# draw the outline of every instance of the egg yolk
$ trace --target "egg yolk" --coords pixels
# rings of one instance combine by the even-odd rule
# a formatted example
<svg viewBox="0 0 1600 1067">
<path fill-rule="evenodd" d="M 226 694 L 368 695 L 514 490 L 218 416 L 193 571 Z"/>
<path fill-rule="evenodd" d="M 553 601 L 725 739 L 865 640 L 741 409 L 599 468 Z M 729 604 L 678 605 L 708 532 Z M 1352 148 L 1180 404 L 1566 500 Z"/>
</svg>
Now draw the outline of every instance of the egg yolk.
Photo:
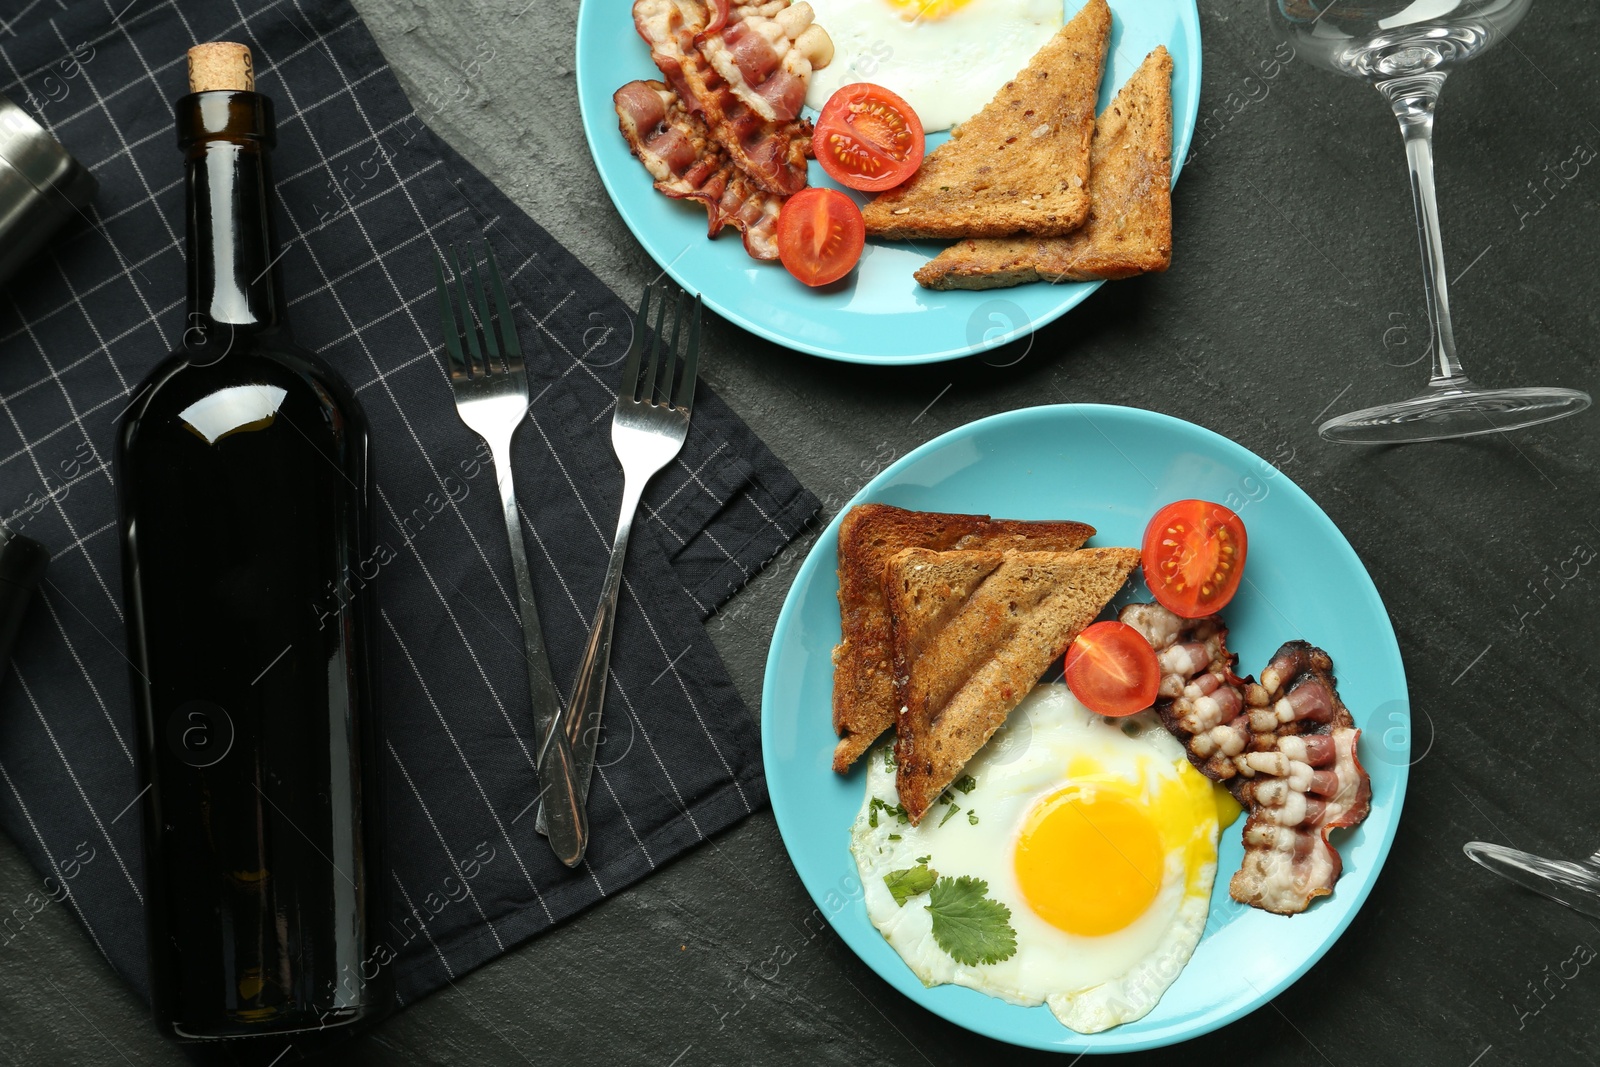
<svg viewBox="0 0 1600 1067">
<path fill-rule="evenodd" d="M 936 21 L 947 17 L 965 5 L 969 0 L 886 0 L 902 19 L 909 21 Z"/>
<path fill-rule="evenodd" d="M 1213 796 L 1216 807 L 1219 829 L 1225 830 L 1235 821 L 1239 818 L 1243 811 L 1242 807 L 1225 786 L 1217 782 L 1213 787 Z"/>
<path fill-rule="evenodd" d="M 1015 851 L 1014 865 L 1020 888 L 1030 907 L 1044 920 L 1067 932 L 1084 936 L 1101 936 L 1125 928 L 1143 913 L 1159 892 L 1164 870 L 1164 855 L 1160 833 L 1148 815 L 1131 800 L 1104 789 L 1087 790 L 1074 786 L 1057 792 L 1036 805 L 1024 821 Z"/>
</svg>

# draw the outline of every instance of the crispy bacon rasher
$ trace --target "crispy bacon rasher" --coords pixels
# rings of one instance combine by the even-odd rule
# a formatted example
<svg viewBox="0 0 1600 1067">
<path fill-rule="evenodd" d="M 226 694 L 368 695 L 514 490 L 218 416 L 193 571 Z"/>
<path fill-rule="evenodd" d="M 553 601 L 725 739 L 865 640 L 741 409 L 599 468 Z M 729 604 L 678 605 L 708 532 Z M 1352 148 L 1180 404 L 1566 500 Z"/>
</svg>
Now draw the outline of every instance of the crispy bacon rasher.
<svg viewBox="0 0 1600 1067">
<path fill-rule="evenodd" d="M 826 66 L 834 56 L 832 42 L 824 30 L 813 22 L 814 15 L 810 3 L 779 0 L 733 7 L 729 0 L 709 0 L 710 21 L 694 38 L 703 56 L 727 83 L 732 93 L 769 122 L 783 122 L 797 117 L 804 102 L 812 68 Z"/>
<path fill-rule="evenodd" d="M 748 254 L 760 260 L 777 260 L 776 220 L 784 198 L 759 189 L 711 138 L 702 119 L 690 111 L 670 85 L 656 81 L 633 81 L 616 90 L 613 99 L 621 131 L 633 153 L 655 179 L 655 188 L 669 198 L 699 201 L 708 213 L 708 236 L 714 237 L 728 224 L 741 231 Z"/>
<path fill-rule="evenodd" d="M 797 117 L 811 68 L 831 60 L 832 43 L 812 22 L 810 4 L 776 0 L 758 6 L 726 7 L 726 0 L 713 0 L 714 8 L 699 0 L 636 0 L 633 10 L 636 29 L 650 47 L 652 58 L 689 110 L 700 113 L 712 138 L 753 182 L 767 192 L 788 196 L 804 187 L 813 127 Z"/>
<path fill-rule="evenodd" d="M 1232 899 L 1279 915 L 1304 912 L 1315 897 L 1330 894 L 1341 873 L 1341 858 L 1328 837 L 1333 829 L 1358 825 L 1370 807 L 1371 783 L 1356 754 L 1360 732 L 1339 696 L 1329 654 L 1303 641 L 1289 641 L 1278 650 L 1257 683 L 1233 673 L 1237 657 L 1226 648 L 1227 628 L 1219 616 L 1184 620 L 1156 603 L 1124 607 L 1120 619 L 1141 632 L 1156 651 L 1163 676 L 1156 708 L 1168 730 L 1183 742 L 1191 762 L 1211 779 L 1225 783 L 1249 814 L 1243 832 L 1246 858 L 1229 883 Z"/>
</svg>

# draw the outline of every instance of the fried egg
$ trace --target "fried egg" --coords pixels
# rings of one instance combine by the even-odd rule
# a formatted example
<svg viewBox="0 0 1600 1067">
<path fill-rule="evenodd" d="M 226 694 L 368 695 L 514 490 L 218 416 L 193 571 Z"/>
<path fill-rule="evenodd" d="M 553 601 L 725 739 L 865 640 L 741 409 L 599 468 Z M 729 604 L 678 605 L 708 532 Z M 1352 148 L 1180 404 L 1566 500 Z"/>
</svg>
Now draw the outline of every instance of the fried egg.
<svg viewBox="0 0 1600 1067">
<path fill-rule="evenodd" d="M 942 131 L 972 116 L 1021 70 L 1063 24 L 1063 0 L 810 0 L 818 23 L 825 27 L 835 46 L 834 61 L 813 73 L 806 103 L 818 111 L 841 85 L 871 81 L 895 92 L 914 108 L 926 132 Z"/>
<path fill-rule="evenodd" d="M 1019 1005 L 1047 1004 L 1063 1025 L 1088 1034 L 1145 1016 L 1187 963 L 1205 927 L 1216 866 L 1219 821 L 1228 822 L 1238 807 L 1189 763 L 1182 747 L 1150 712 L 1115 720 L 1090 713 L 1060 683 L 1040 685 L 917 826 L 911 826 L 898 806 L 891 745 L 870 753 L 866 800 L 852 828 L 852 848 L 865 888 L 865 903 L 872 922 L 926 986 L 957 983 Z M 935 928 L 934 897 L 950 902 L 962 878 L 982 879 L 985 897 L 1006 909 L 1016 950 L 997 962 L 959 962 L 939 943 L 952 927 Z"/>
</svg>

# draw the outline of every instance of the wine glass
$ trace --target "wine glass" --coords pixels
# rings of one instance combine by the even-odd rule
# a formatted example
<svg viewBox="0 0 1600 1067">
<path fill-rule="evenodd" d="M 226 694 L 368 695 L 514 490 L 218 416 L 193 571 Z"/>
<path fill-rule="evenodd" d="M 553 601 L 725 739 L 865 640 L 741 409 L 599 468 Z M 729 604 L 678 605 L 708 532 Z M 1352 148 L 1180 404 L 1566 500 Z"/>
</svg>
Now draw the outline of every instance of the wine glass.
<svg viewBox="0 0 1600 1067">
<path fill-rule="evenodd" d="M 1404 137 L 1419 230 L 1431 337 L 1432 375 L 1425 391 L 1414 398 L 1339 415 L 1319 427 L 1325 440 L 1356 443 L 1395 443 L 1435 440 L 1502 431 L 1543 423 L 1584 410 L 1592 403 L 1587 392 L 1557 387 L 1484 388 L 1469 380 L 1457 355 L 1451 317 L 1433 171 L 1432 138 L 1434 111 L 1441 86 L 1452 68 L 1494 47 L 1523 17 L 1533 0 L 1268 0 L 1274 22 L 1288 31 L 1299 53 L 1334 72 L 1366 80 L 1388 98 Z"/>
<path fill-rule="evenodd" d="M 1470 842 L 1463 846 L 1465 854 L 1487 869 L 1517 884 L 1551 898 L 1586 915 L 1600 917 L 1600 852 L 1581 862 L 1548 859 L 1508 847 L 1484 842 Z"/>
</svg>

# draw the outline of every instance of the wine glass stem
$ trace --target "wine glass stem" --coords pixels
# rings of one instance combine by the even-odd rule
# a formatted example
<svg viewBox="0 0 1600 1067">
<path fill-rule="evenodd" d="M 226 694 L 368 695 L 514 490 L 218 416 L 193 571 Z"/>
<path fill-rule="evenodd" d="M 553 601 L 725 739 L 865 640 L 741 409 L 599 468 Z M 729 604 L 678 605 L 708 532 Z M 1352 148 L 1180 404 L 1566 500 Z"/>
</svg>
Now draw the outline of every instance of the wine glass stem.
<svg viewBox="0 0 1600 1067">
<path fill-rule="evenodd" d="M 1433 167 L 1432 139 L 1435 105 L 1446 73 L 1437 71 L 1378 82 L 1377 87 L 1389 99 L 1404 136 L 1419 233 L 1431 336 L 1433 362 L 1431 387 L 1465 383 L 1467 377 L 1456 355 Z"/>
</svg>

